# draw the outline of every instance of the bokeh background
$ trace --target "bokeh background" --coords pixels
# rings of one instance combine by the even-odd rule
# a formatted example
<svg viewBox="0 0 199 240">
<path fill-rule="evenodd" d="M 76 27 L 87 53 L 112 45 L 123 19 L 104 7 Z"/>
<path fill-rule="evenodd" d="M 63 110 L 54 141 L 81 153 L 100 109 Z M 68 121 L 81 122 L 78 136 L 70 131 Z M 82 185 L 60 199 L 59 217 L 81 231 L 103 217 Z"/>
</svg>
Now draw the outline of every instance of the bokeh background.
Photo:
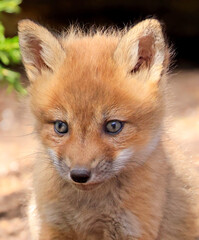
<svg viewBox="0 0 199 240">
<path fill-rule="evenodd" d="M 127 0 L 55 0 L 23 0 L 20 5 L 21 11 L 17 14 L 1 13 L 0 18 L 5 27 L 5 33 L 7 37 L 13 37 L 17 32 L 17 22 L 21 19 L 28 18 L 39 22 L 57 32 L 67 28 L 71 24 L 78 24 L 87 28 L 93 25 L 100 26 L 108 26 L 113 25 L 122 28 L 127 24 L 130 25 L 149 17 L 155 17 L 161 20 L 165 26 L 165 31 L 168 37 L 168 41 L 175 51 L 175 55 L 172 66 L 172 73 L 168 81 L 169 89 L 167 96 L 167 101 L 171 107 L 168 111 L 167 122 L 169 126 L 169 133 L 178 148 L 185 153 L 188 158 L 192 158 L 193 163 L 199 170 L 199 45 L 199 0 Z M 37 150 L 37 142 L 26 105 L 26 98 L 15 91 L 8 92 L 6 85 L 0 85 L 0 240 L 22 240 L 29 239 L 25 213 L 26 204 L 31 186 L 31 181 L 32 163 Z M 11 66 L 14 70 L 21 73 L 21 81 L 24 86 L 28 85 L 22 64 Z"/>
</svg>

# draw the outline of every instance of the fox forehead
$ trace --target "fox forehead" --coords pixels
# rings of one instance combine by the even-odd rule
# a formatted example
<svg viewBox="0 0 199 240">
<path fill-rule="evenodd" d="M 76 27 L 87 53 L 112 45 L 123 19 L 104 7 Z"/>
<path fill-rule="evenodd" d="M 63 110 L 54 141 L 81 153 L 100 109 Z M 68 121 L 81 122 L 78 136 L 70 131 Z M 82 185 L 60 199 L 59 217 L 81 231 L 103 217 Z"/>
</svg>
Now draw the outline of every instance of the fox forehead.
<svg viewBox="0 0 199 240">
<path fill-rule="evenodd" d="M 113 54 L 118 41 L 118 38 L 111 38 L 103 36 L 99 36 L 91 38 L 87 37 L 81 39 L 67 40 L 63 43 L 64 48 L 66 52 L 66 57 L 64 62 L 54 74 L 50 75 L 49 73 L 45 74 L 32 85 L 32 96 L 36 99 L 42 99 L 42 106 L 47 105 L 52 108 L 57 108 L 62 107 L 68 111 L 77 112 L 79 116 L 83 112 L 85 117 L 86 112 L 100 112 L 104 111 L 104 114 L 109 113 L 116 116 L 119 111 L 128 112 L 127 110 L 128 106 L 137 105 L 142 102 L 144 102 L 149 95 L 151 100 L 150 90 L 148 86 L 127 75 L 120 66 L 116 65 L 113 59 Z"/>
<path fill-rule="evenodd" d="M 87 120 L 92 121 L 92 119 L 99 122 L 106 120 L 118 119 L 122 121 L 125 121 L 134 116 L 139 109 L 139 113 L 143 107 L 145 112 L 153 110 L 153 101 L 142 93 L 135 89 L 134 93 L 129 91 L 129 88 L 126 88 L 125 83 L 122 85 L 113 84 L 112 79 L 106 81 L 102 78 L 93 80 L 91 75 L 86 79 L 82 79 L 77 81 L 74 76 L 74 81 L 67 76 L 62 75 L 62 79 L 56 77 L 50 80 L 49 84 L 46 84 L 43 90 L 40 84 L 40 89 L 36 90 L 32 100 L 33 104 L 37 112 L 40 108 L 45 113 L 53 114 L 57 119 L 61 118 L 70 118 L 73 120 L 81 120 L 82 123 Z"/>
<path fill-rule="evenodd" d="M 63 43 L 64 48 L 66 53 L 66 58 L 60 69 L 58 69 L 58 74 L 57 78 L 59 79 L 57 83 L 59 84 L 62 82 L 63 86 L 74 95 L 75 94 L 81 97 L 80 92 L 84 93 L 83 95 L 84 100 L 88 95 L 89 99 L 90 99 L 97 95 L 98 99 L 102 95 L 103 98 L 107 93 L 108 91 L 110 95 L 110 89 L 116 86 L 120 77 L 117 76 L 122 74 L 117 72 L 117 67 L 113 59 L 113 55 L 116 47 L 118 39 L 114 38 L 110 38 L 105 36 L 95 36 L 93 37 L 76 38 L 71 41 L 70 42 L 70 38 Z"/>
<path fill-rule="evenodd" d="M 74 63 L 77 59 L 77 62 L 83 62 L 86 64 L 93 65 L 97 65 L 102 64 L 103 61 L 108 59 L 110 56 L 113 57 L 113 54 L 118 44 L 120 38 L 116 36 L 111 35 L 107 36 L 105 34 L 99 35 L 97 34 L 93 36 L 88 36 L 80 37 L 76 36 L 74 37 L 70 37 L 70 35 L 65 38 L 60 38 L 60 41 L 62 46 L 66 53 L 67 59 L 71 58 L 73 62 Z"/>
</svg>

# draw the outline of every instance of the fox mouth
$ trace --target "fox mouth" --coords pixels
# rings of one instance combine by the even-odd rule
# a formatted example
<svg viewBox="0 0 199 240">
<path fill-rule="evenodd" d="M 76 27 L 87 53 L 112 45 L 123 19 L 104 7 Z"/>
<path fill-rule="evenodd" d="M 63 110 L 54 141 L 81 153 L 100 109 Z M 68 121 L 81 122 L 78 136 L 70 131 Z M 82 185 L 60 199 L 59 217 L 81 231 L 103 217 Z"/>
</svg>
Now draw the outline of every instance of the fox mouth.
<svg viewBox="0 0 199 240">
<path fill-rule="evenodd" d="M 87 191 L 95 189 L 99 187 L 103 182 L 97 182 L 93 183 L 81 184 L 73 183 L 73 184 L 76 188 L 80 190 Z"/>
</svg>

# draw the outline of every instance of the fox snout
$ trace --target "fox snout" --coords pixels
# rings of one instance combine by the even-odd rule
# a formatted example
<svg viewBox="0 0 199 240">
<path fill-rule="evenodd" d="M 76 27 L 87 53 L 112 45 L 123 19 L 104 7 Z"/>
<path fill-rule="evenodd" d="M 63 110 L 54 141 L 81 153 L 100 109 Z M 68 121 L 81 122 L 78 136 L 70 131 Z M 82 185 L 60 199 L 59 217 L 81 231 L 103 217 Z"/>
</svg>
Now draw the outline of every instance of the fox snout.
<svg viewBox="0 0 199 240">
<path fill-rule="evenodd" d="M 73 168 L 70 172 L 70 176 L 73 181 L 77 183 L 86 183 L 89 179 L 91 176 L 91 171 L 89 169 L 83 168 Z"/>
<path fill-rule="evenodd" d="M 64 157 L 59 157 L 53 149 L 48 149 L 48 152 L 52 161 L 52 163 L 62 178 L 72 183 L 78 187 L 95 186 L 100 184 L 113 177 L 119 173 L 122 169 L 126 167 L 131 160 L 133 153 L 133 149 L 125 149 L 117 153 L 115 157 L 108 156 L 102 155 L 95 158 L 91 157 L 83 158 L 81 162 L 78 157 L 74 158 Z"/>
</svg>

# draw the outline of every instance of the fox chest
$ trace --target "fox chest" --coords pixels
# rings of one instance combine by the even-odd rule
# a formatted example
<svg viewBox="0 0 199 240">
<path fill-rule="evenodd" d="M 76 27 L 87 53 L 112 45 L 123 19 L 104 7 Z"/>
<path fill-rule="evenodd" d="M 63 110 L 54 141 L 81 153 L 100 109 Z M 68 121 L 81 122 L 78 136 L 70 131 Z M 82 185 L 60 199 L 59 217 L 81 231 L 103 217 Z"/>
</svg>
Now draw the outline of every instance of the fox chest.
<svg viewBox="0 0 199 240">
<path fill-rule="evenodd" d="M 45 208 L 45 214 L 47 219 L 54 225 L 56 225 L 64 231 L 73 231 L 78 236 L 77 239 L 86 240 L 93 239 L 91 240 L 104 239 L 123 240 L 130 239 L 138 239 L 140 235 L 140 227 L 139 222 L 136 216 L 131 212 L 120 207 L 114 199 L 105 199 L 102 201 L 97 201 L 97 199 L 80 199 L 82 198 L 71 201 L 71 200 L 65 201 L 61 201 L 58 203 L 49 203 Z"/>
</svg>

